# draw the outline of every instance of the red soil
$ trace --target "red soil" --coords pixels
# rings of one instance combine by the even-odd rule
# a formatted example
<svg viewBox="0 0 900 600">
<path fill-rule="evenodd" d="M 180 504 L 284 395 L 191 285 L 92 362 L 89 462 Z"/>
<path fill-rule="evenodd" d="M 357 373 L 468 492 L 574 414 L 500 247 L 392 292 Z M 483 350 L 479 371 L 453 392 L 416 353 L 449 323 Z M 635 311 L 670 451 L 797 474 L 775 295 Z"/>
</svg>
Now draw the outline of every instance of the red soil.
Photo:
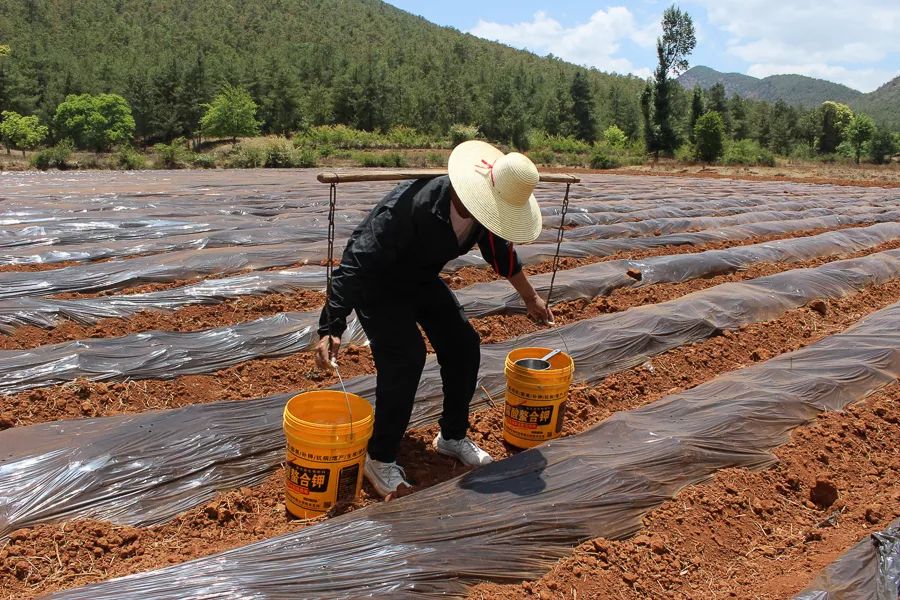
<svg viewBox="0 0 900 600">
<path fill-rule="evenodd" d="M 0 552 L 0 585 L 11 598 L 23 598 L 188 560 L 301 528 L 308 523 L 288 520 L 284 513 L 283 472 L 279 469 L 260 485 L 223 493 L 205 506 L 187 512 L 168 523 L 153 527 L 129 527 L 84 520 L 19 530 Z M 862 317 L 900 299 L 900 282 L 893 282 L 841 299 L 791 311 L 774 320 L 749 326 L 654 357 L 649 364 L 609 376 L 595 386 L 573 388 L 564 435 L 580 432 L 616 411 L 638 407 L 709 380 L 723 373 L 805 345 L 844 329 Z M 844 446 L 810 433 L 798 447 L 819 445 L 835 459 L 830 465 L 812 460 L 814 453 L 796 462 L 835 482 L 839 490 L 853 490 L 864 499 L 885 476 L 896 477 L 896 469 L 875 456 L 874 452 L 893 452 L 891 440 L 896 438 L 896 410 L 887 408 L 879 414 L 877 407 L 852 414 L 846 436 L 860 429 L 868 434 Z M 674 569 L 681 580 L 706 585 L 704 558 L 691 558 L 697 537 L 685 537 L 685 562 L 659 562 L 649 557 L 653 548 L 670 547 L 677 542 L 675 521 L 659 528 L 667 536 L 662 543 L 621 542 L 644 570 L 634 582 L 642 594 L 657 594 L 653 578 L 661 571 L 668 573 L 666 581 L 675 586 Z M 418 490 L 460 474 L 467 469 L 429 449 L 436 425 L 412 430 L 402 444 L 400 460 Z M 513 452 L 501 441 L 501 406 L 476 413 L 472 418 L 472 436 L 497 459 Z M 594 581 L 609 568 L 621 583 L 624 570 L 634 571 L 627 558 L 608 560 L 584 544 L 576 555 L 589 554 L 577 577 L 573 567 L 568 568 L 573 581 Z M 735 499 L 728 510 L 747 515 L 740 501 L 768 512 L 774 494 L 749 479 L 735 485 Z M 704 503 L 705 492 L 692 495 L 697 515 L 707 514 L 709 521 L 699 520 L 693 530 L 698 537 L 725 530 L 728 512 L 716 513 L 715 503 Z M 475 597 L 521 597 L 528 592 L 522 586 L 476 588 Z M 552 584 L 537 588 L 546 597 L 571 597 L 566 578 Z M 881 506 L 878 523 L 889 518 L 891 501 L 897 506 L 897 496 L 876 497 Z M 808 478 L 800 478 L 800 491 L 784 493 L 786 504 L 796 503 L 809 488 Z M 760 534 L 775 539 L 792 539 L 789 524 Z M 753 547 L 740 540 L 720 537 L 724 548 Z M 828 512 L 807 512 L 803 527 L 828 516 Z M 376 501 L 367 489 L 352 509 Z M 666 505 L 673 516 L 686 505 L 675 502 Z M 711 563 L 710 567 L 725 572 L 733 562 Z M 749 519 L 736 522 L 752 533 L 754 525 Z M 858 506 L 853 506 L 847 522 L 857 522 Z M 756 547 L 766 559 L 782 556 L 776 552 L 768 557 L 757 539 Z M 692 523 L 696 513 L 690 513 L 682 522 Z M 597 548 L 613 547 L 602 540 Z"/>
</svg>

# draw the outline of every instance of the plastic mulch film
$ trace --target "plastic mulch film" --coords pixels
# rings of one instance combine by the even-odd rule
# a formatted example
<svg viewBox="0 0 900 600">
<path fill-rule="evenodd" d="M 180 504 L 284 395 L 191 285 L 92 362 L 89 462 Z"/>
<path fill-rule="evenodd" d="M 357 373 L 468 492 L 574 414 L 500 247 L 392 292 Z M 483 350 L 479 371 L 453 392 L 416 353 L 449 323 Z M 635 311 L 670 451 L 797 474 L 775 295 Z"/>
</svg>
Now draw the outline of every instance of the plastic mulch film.
<svg viewBox="0 0 900 600">
<path fill-rule="evenodd" d="M 277 244 L 239 248 L 207 248 L 199 250 L 184 250 L 162 254 L 80 265 L 36 273 L 26 272 L 0 272 L 0 299 L 24 296 L 49 296 L 70 292 L 89 292 L 119 288 L 140 283 L 167 282 L 203 275 L 232 273 L 246 269 L 255 270 L 289 265 L 304 261 L 318 261 L 326 255 L 326 241 L 303 244 Z M 832 216 L 741 225 L 720 229 L 645 238 L 630 238 L 626 240 L 586 240 L 563 243 L 561 255 L 579 257 L 609 255 L 619 251 L 675 245 L 699 244 L 810 229 L 900 220 L 900 210 L 863 216 Z M 519 247 L 518 252 L 524 262 L 538 262 L 552 258 L 556 249 L 556 244 L 531 244 Z M 465 266 L 486 266 L 478 253 L 470 253 L 449 263 L 447 267 L 450 271 Z"/>
<path fill-rule="evenodd" d="M 238 248 L 216 248 L 197 250 L 186 250 L 170 253 L 74 266 L 39 272 L 0 272 L 0 299 L 24 296 L 43 296 L 74 292 L 89 292 L 119 288 L 140 283 L 170 282 L 197 276 L 224 273 L 232 273 L 246 269 L 254 270 L 291 265 L 306 260 L 315 260 L 324 253 L 325 243 L 317 245 L 308 245 L 301 248 L 294 244 L 283 244 Z"/>
<path fill-rule="evenodd" d="M 900 303 L 874 314 L 842 334 L 833 335 L 803 349 L 719 377 L 697 387 L 634 410 L 617 413 L 585 433 L 550 442 L 398 500 L 370 506 L 288 534 L 174 566 L 59 593 L 53 597 L 76 600 L 238 597 L 253 598 L 441 597 L 464 594 L 468 586 L 482 580 L 512 582 L 539 577 L 580 542 L 594 537 L 624 538 L 641 529 L 641 517 L 686 486 L 703 481 L 723 467 L 758 468 L 775 462 L 770 450 L 786 442 L 790 431 L 828 410 L 838 410 L 900 376 Z"/>
<path fill-rule="evenodd" d="M 275 271 L 260 271 L 242 275 L 205 280 L 194 284 L 147 293 L 103 296 L 73 299 L 58 299 L 34 296 L 20 297 L 0 300 L 0 331 L 8 332 L 21 325 L 52 327 L 62 319 L 68 319 L 85 324 L 96 323 L 99 319 L 125 317 L 147 309 L 170 310 L 194 304 L 215 304 L 233 298 L 271 293 L 282 293 L 305 289 L 325 290 L 325 270 L 317 267 L 306 268 Z"/>
<path fill-rule="evenodd" d="M 860 216 L 826 216 L 784 221 L 773 221 L 740 225 L 716 229 L 639 238 L 580 240 L 563 242 L 559 254 L 565 257 L 582 258 L 596 256 L 608 256 L 621 252 L 657 248 L 665 246 L 692 245 L 748 239 L 759 236 L 783 234 L 804 230 L 874 223 L 900 222 L 900 211 L 896 211 Z M 553 259 L 557 244 L 535 243 L 517 247 L 517 252 L 523 264 L 532 264 Z M 478 252 L 471 252 L 448 263 L 444 270 L 451 271 L 470 266 L 480 267 L 486 264 Z"/>
<path fill-rule="evenodd" d="M 900 237 L 900 222 L 886 222 L 867 227 L 846 229 L 800 238 L 791 238 L 751 245 L 709 251 L 658 256 L 637 260 L 619 260 L 596 263 L 558 272 L 554 284 L 552 302 L 556 302 L 607 295 L 617 288 L 664 283 L 672 283 L 736 272 L 755 263 L 799 261 L 842 253 L 849 253 L 873 247 Z M 511 311 L 524 312 L 525 308 L 519 295 L 504 281 L 474 284 L 455 292 L 470 318 Z M 528 278 L 538 293 L 546 298 L 553 274 L 543 274 Z M 626 275 L 629 271 L 640 271 L 640 280 Z M 0 302 L 0 316 L 4 310 Z"/>
<path fill-rule="evenodd" d="M 284 313 L 252 322 L 194 332 L 147 332 L 112 338 L 82 340 L 38 347 L 25 352 L 17 350 L 0 351 L 0 393 L 12 393 L 32 388 L 69 382 L 77 378 L 109 380 L 164 378 L 211 372 L 252 358 L 275 357 L 310 349 L 317 340 L 318 310 L 301 313 Z M 641 261 L 614 261 L 590 265 L 558 273 L 554 298 L 558 301 L 607 295 L 614 289 L 631 285 L 681 281 L 733 272 L 754 263 L 799 260 L 869 247 L 900 236 L 900 223 L 886 223 L 866 228 L 830 232 L 807 238 L 797 238 L 750 246 L 692 254 L 654 257 Z M 496 313 L 524 310 L 520 296 L 503 280 L 469 286 L 456 293 L 469 318 Z M 364 333 L 355 318 L 349 321 L 349 330 L 343 340 L 348 343 L 365 342 Z M 543 295 L 547 292 L 552 274 L 532 277 L 533 286 Z M 643 274 L 640 283 L 625 273 L 630 269 L 638 269 Z M 82 301 L 61 301 L 72 305 Z M 41 299 L 25 299 L 37 303 Z"/>
<path fill-rule="evenodd" d="M 282 313 L 248 322 L 194 332 L 151 331 L 110 338 L 92 338 L 43 346 L 27 351 L 16 350 L 0 351 L 0 393 L 13 393 L 33 388 L 70 382 L 79 378 L 94 380 L 165 379 L 192 374 L 209 373 L 252 359 L 280 357 L 308 349 L 317 339 L 319 311 L 297 313 Z M 366 340 L 355 319 L 346 335 L 349 342 L 356 343 Z"/>
<path fill-rule="evenodd" d="M 637 237 L 649 235 L 660 235 L 725 227 L 759 222 L 795 220 L 813 217 L 833 216 L 839 214 L 851 216 L 856 215 L 862 216 L 887 212 L 883 209 L 865 207 L 861 210 L 834 210 L 822 208 L 805 209 L 797 211 L 781 211 L 767 210 L 723 216 L 692 215 L 687 217 L 673 218 L 650 218 L 620 223 L 581 226 L 567 231 L 566 236 L 569 241 L 584 239 L 608 239 Z M 538 242 L 551 242 L 556 240 L 556 230 L 545 229 L 538 238 Z"/>
<path fill-rule="evenodd" d="M 283 460 L 282 412 L 289 394 L 247 401 L 227 401 L 156 412 L 39 424 L 0 431 L 0 537 L 20 527 L 86 516 L 130 524 L 149 524 L 164 521 L 214 496 L 218 491 L 258 483 Z M 503 365 L 507 352 L 522 346 L 559 347 L 562 340 L 575 360 L 578 380 L 592 381 L 641 363 L 666 350 L 710 337 L 723 330 L 770 319 L 817 298 L 836 298 L 900 276 L 900 253 L 883 252 L 862 258 L 830 263 L 814 269 L 799 269 L 742 283 L 727 283 L 660 304 L 643 306 L 539 332 L 502 343 L 483 346 L 479 384 L 493 396 L 505 388 Z M 432 356 L 427 362 L 417 393 L 412 422 L 414 426 L 436 421 L 443 399 L 438 365 Z M 345 381 L 348 391 L 374 399 L 375 376 L 362 376 Z M 488 402 L 479 394 L 472 401 L 474 409 Z"/>
<path fill-rule="evenodd" d="M 732 272 L 759 262 L 797 261 L 866 249 L 900 237 L 900 223 L 890 222 L 866 227 L 848 229 L 800 238 L 792 238 L 733 248 L 636 260 L 609 261 L 558 272 L 552 300 L 556 302 L 607 294 L 620 287 L 680 281 Z M 192 304 L 210 304 L 241 296 L 306 289 L 324 289 L 324 270 L 310 267 L 297 270 L 268 271 L 205 281 L 192 285 L 149 293 L 62 300 L 38 297 L 24 297 L 0 300 L 0 331 L 8 332 L 20 325 L 51 327 L 62 317 L 82 323 L 93 323 L 102 318 L 124 317 L 146 309 L 173 309 Z M 456 292 L 469 318 L 500 312 L 525 310 L 521 299 L 505 281 L 471 285 Z M 552 275 L 540 275 L 529 278 L 540 294 L 546 295 Z M 643 274 L 640 282 L 626 275 L 628 269 L 637 269 Z"/>
<path fill-rule="evenodd" d="M 896 600 L 900 595 L 900 518 L 883 531 L 870 534 L 816 576 L 811 584 L 802 592 L 793 598 L 796 600 Z"/>
<path fill-rule="evenodd" d="M 211 232 L 198 235 L 194 234 L 175 235 L 149 239 L 86 243 L 72 245 L 25 247 L 4 250 L 0 264 L 21 264 L 50 263 L 66 261 L 87 261 L 105 258 L 116 258 L 141 254 L 155 254 L 182 250 L 236 246 L 254 246 L 276 244 L 315 244 L 321 247 L 326 236 L 323 228 L 269 224 L 250 228 Z M 336 224 L 336 231 L 339 238 L 346 239 L 354 228 L 348 225 Z M 309 258 L 318 258 L 321 250 Z"/>
</svg>

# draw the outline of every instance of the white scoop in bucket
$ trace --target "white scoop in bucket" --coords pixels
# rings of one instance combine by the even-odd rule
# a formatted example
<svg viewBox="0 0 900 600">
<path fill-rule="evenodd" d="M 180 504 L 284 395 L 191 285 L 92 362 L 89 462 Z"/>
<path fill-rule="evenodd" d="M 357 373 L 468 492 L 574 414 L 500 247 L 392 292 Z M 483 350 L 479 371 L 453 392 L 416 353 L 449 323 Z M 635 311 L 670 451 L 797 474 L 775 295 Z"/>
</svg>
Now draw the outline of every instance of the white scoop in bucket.
<svg viewBox="0 0 900 600">
<path fill-rule="evenodd" d="M 549 361 L 552 357 L 561 352 L 561 349 L 555 349 L 540 358 L 526 358 L 520 359 L 515 362 L 515 365 L 524 368 L 534 370 L 546 370 L 550 368 L 551 364 Z"/>
</svg>

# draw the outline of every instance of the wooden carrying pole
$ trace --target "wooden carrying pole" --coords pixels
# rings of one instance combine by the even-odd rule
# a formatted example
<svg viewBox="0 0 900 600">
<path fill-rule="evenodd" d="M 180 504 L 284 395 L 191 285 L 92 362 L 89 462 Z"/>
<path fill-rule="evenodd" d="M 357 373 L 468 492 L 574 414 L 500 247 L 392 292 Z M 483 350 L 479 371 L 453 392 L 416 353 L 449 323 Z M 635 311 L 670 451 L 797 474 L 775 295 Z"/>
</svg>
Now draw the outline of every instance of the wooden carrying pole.
<svg viewBox="0 0 900 600">
<path fill-rule="evenodd" d="M 441 169 L 395 170 L 388 170 L 382 171 L 368 169 L 364 170 L 351 170 L 339 172 L 333 171 L 319 173 L 317 180 L 322 183 L 332 183 L 390 181 L 412 179 L 427 179 L 446 175 L 448 171 Z M 566 174 L 540 173 L 540 182 L 572 184 L 580 182 L 580 178 Z"/>
</svg>

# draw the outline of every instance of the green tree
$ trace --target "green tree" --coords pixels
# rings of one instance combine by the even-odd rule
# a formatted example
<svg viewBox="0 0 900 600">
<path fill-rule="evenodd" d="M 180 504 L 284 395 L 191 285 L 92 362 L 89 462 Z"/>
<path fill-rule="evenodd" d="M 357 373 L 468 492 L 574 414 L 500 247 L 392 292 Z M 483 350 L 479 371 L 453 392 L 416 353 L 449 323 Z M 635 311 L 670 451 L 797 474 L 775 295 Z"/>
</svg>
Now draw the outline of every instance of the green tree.
<svg viewBox="0 0 900 600">
<path fill-rule="evenodd" d="M 711 163 L 717 160 L 723 155 L 724 149 L 725 131 L 724 122 L 720 114 L 714 111 L 710 111 L 699 118 L 695 126 L 694 136 L 695 138 L 695 152 L 697 158 L 706 162 Z"/>
<path fill-rule="evenodd" d="M 851 121 L 853 114 L 848 105 L 831 101 L 822 102 L 820 109 L 821 125 L 819 143 L 819 151 L 824 154 L 833 153 L 844 138 L 844 131 Z"/>
<path fill-rule="evenodd" d="M 252 136 L 258 133 L 260 125 L 256 118 L 257 106 L 247 91 L 241 87 L 236 87 L 226 84 L 209 105 L 206 105 L 206 111 L 200 122 L 200 127 L 203 135 L 210 137 L 221 137 L 230 138 L 236 143 L 238 137 Z"/>
<path fill-rule="evenodd" d="M 694 128 L 698 119 L 704 114 L 703 92 L 699 85 L 696 85 L 693 90 L 692 94 L 691 109 L 688 126 L 689 136 L 691 143 L 695 142 L 694 133 Z"/>
<path fill-rule="evenodd" d="M 726 135 L 730 135 L 732 131 L 731 117 L 725 88 L 723 82 L 716 82 L 707 92 L 707 110 L 714 111 L 721 115 L 725 127 Z"/>
<path fill-rule="evenodd" d="M 688 68 L 689 64 L 687 58 L 697 44 L 693 23 L 690 16 L 673 5 L 664 11 L 662 22 L 663 35 L 657 39 L 657 52 L 658 64 L 654 73 L 651 92 L 652 102 L 652 111 L 642 94 L 642 109 L 645 115 L 645 136 L 652 134 L 648 141 L 652 141 L 652 147 L 648 143 L 648 150 L 654 153 L 657 160 L 661 151 L 670 154 L 678 147 L 679 140 L 673 124 L 672 113 L 672 87 L 674 83 L 671 77 L 676 76 Z"/>
<path fill-rule="evenodd" d="M 860 157 L 862 153 L 864 144 L 870 141 L 875 131 L 875 123 L 868 115 L 861 113 L 856 113 L 851 119 L 845 130 L 845 136 L 854 149 L 856 165 L 860 163 Z"/>
<path fill-rule="evenodd" d="M 606 145 L 611 148 L 624 148 L 628 141 L 626 134 L 616 125 L 611 125 L 603 131 L 603 140 Z"/>
<path fill-rule="evenodd" d="M 136 125 L 129 105 L 123 97 L 115 94 L 82 95 L 70 95 L 57 107 L 54 118 L 55 129 L 59 138 L 71 138 L 77 147 L 94 149 L 98 151 L 107 150 L 116 145 L 128 142 L 132 139 Z"/>
<path fill-rule="evenodd" d="M 596 121 L 593 106 L 594 102 L 590 87 L 586 77 L 581 71 L 577 71 L 573 79 L 570 91 L 573 105 L 573 111 L 576 127 L 576 137 L 589 142 L 593 142 L 596 138 Z"/>
<path fill-rule="evenodd" d="M 738 95 L 734 95 L 729 100 L 729 112 L 732 122 L 732 137 L 736 140 L 744 139 L 750 136 L 750 126 L 748 116 L 747 102 Z"/>
<path fill-rule="evenodd" d="M 889 161 L 896 149 L 893 137 L 890 132 L 886 127 L 878 127 L 873 134 L 869 147 L 870 158 L 874 164 L 883 164 Z"/>
<path fill-rule="evenodd" d="M 792 110 L 782 99 L 778 99 L 772 107 L 769 118 L 770 122 L 770 142 L 769 146 L 772 151 L 777 154 L 786 155 L 790 154 L 793 141 L 794 127 L 796 120 L 796 116 Z"/>
<path fill-rule="evenodd" d="M 8 154 L 12 146 L 21 150 L 24 158 L 26 149 L 33 150 L 47 138 L 49 132 L 47 126 L 41 125 L 37 116 L 23 116 L 11 111 L 3 111 L 0 126 L 0 134 L 7 149 Z"/>
</svg>

